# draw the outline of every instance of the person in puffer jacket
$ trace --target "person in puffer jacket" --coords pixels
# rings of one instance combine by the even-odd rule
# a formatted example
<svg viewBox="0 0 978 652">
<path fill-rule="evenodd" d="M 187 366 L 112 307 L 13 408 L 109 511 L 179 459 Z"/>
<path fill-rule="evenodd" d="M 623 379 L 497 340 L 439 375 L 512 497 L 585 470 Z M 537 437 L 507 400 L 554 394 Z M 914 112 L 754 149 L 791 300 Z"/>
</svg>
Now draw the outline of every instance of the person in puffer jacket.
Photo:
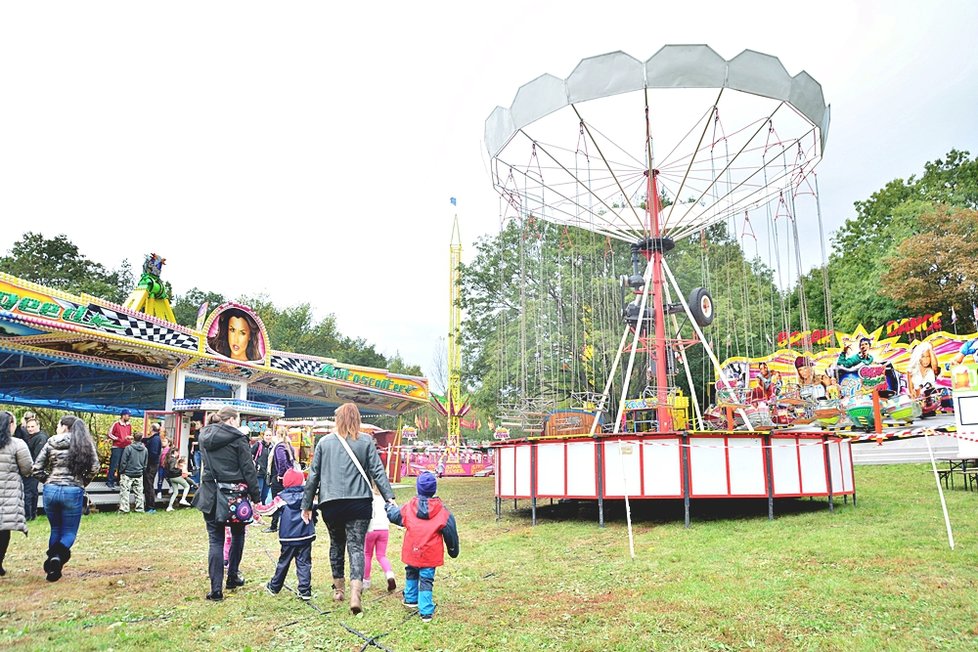
<svg viewBox="0 0 978 652">
<path fill-rule="evenodd" d="M 32 460 L 28 444 L 14 435 L 16 428 L 16 420 L 10 412 L 0 410 L 0 578 L 6 574 L 3 564 L 10 540 L 12 531 L 20 531 L 27 535 L 28 531 L 25 514 L 24 503 L 25 494 L 22 477 L 30 477 Z"/>
<path fill-rule="evenodd" d="M 84 421 L 72 415 L 65 415 L 60 419 L 57 429 L 57 434 L 49 439 L 32 465 L 32 475 L 44 484 L 43 507 L 51 527 L 46 561 L 43 566 L 49 581 L 54 582 L 61 578 L 63 566 L 70 560 L 72 547 L 77 537 L 85 500 L 85 488 L 99 470 L 100 464 L 93 439 Z"/>
<path fill-rule="evenodd" d="M 390 522 L 406 528 L 402 549 L 402 560 L 406 565 L 406 580 L 404 592 L 404 606 L 417 609 L 423 622 L 430 622 L 434 614 L 433 587 L 435 569 L 444 564 L 444 554 L 446 546 L 450 557 L 455 558 L 459 555 L 459 539 L 455 518 L 440 499 L 436 497 L 437 479 L 433 473 L 425 471 L 416 479 L 417 495 L 401 508 L 388 504 L 387 512 Z"/>
<path fill-rule="evenodd" d="M 279 513 L 279 523 L 278 532 L 281 551 L 274 575 L 266 586 L 267 593 L 277 595 L 282 589 L 292 561 L 294 558 L 298 583 L 298 594 L 301 599 L 307 601 L 311 599 L 312 563 L 311 559 L 312 543 L 316 538 L 314 518 L 308 524 L 302 519 L 301 512 L 305 478 L 302 472 L 294 469 L 288 469 L 283 476 L 283 488 L 267 508 L 256 504 L 255 511 L 263 515 Z"/>
</svg>

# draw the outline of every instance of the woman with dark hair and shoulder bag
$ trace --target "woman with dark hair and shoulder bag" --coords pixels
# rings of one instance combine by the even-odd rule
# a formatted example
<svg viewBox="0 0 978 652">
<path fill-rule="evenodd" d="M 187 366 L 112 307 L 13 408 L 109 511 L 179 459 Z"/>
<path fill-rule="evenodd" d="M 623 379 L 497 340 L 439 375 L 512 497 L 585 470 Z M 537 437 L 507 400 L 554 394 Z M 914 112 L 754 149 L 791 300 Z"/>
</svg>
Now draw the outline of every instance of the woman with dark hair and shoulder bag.
<svg viewBox="0 0 978 652">
<path fill-rule="evenodd" d="M 361 596 L 365 561 L 364 548 L 366 534 L 372 515 L 373 496 L 371 486 L 371 479 L 385 500 L 394 503 L 394 494 L 385 472 L 372 437 L 360 431 L 361 423 L 360 414 L 355 404 L 346 403 L 336 410 L 336 432 L 321 439 L 316 446 L 302 502 L 302 517 L 306 524 L 310 522 L 314 505 L 319 507 L 330 536 L 330 562 L 333 580 L 334 600 L 344 601 L 344 548 L 348 550 L 350 558 L 350 608 L 354 615 L 362 612 Z"/>
<path fill-rule="evenodd" d="M 208 572 L 210 579 L 210 591 L 206 596 L 206 600 L 223 601 L 225 527 L 230 528 L 231 536 L 226 587 L 230 590 L 245 584 L 245 580 L 239 573 L 239 565 L 243 554 L 246 524 L 252 519 L 249 503 L 245 522 L 229 510 L 229 499 L 243 501 L 248 497 L 255 503 L 260 499 L 256 469 L 251 453 L 248 437 L 239 430 L 240 416 L 236 410 L 226 406 L 210 417 L 208 425 L 204 427 L 199 436 L 201 455 L 201 473 L 199 486 L 192 504 L 203 513 L 209 539 Z"/>
<path fill-rule="evenodd" d="M 0 415 L 0 578 L 6 574 L 3 564 L 10 540 L 10 531 L 20 531 L 27 535 L 28 531 L 24 509 L 25 493 L 22 479 L 31 476 L 31 455 L 27 443 L 14 435 L 17 425 L 14 417 L 10 412 L 2 411 Z"/>
<path fill-rule="evenodd" d="M 57 581 L 62 575 L 62 568 L 71 558 L 71 549 L 76 539 L 86 499 L 84 489 L 100 470 L 100 464 L 94 441 L 84 421 L 72 415 L 64 415 L 59 421 L 56 435 L 49 439 L 33 464 L 32 475 L 44 483 L 43 506 L 51 527 L 47 559 L 43 566 L 49 582 Z"/>
</svg>

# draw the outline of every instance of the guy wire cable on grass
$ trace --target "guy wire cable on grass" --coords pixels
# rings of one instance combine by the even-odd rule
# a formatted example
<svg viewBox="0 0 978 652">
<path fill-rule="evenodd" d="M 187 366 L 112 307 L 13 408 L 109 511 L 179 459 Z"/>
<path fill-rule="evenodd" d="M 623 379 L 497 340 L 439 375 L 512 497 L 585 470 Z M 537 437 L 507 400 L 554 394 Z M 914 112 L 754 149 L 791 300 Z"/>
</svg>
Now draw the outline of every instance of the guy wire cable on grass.
<svg viewBox="0 0 978 652">
<path fill-rule="evenodd" d="M 369 636 L 349 626 L 341 621 L 337 621 L 341 627 L 365 641 L 361 648 L 361 652 L 365 651 L 370 646 L 374 646 L 386 652 L 394 652 L 393 650 L 379 643 L 378 639 L 385 637 L 396 631 L 402 626 L 417 615 L 417 611 L 412 609 L 395 627 L 386 632 Z M 324 610 L 310 600 L 301 600 L 319 615 L 324 617 L 340 609 Z M 263 542 L 259 545 L 272 564 L 277 565 L 267 546 Z M 292 587 L 287 581 L 283 583 L 283 587 L 299 598 L 298 589 Z M 372 598 L 368 598 L 369 602 L 376 602 L 387 598 L 390 594 L 382 594 Z"/>
</svg>

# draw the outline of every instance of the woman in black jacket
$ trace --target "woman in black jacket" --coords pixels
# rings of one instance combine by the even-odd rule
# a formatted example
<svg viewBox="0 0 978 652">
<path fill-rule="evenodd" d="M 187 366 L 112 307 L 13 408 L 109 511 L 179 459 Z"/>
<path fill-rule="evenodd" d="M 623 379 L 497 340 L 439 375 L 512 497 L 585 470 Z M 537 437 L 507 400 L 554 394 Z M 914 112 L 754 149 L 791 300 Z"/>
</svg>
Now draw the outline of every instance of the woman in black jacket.
<svg viewBox="0 0 978 652">
<path fill-rule="evenodd" d="M 248 437 L 239 430 L 240 414 L 231 407 L 225 407 L 210 417 L 209 423 L 201 432 L 199 437 L 202 469 L 199 488 L 194 499 L 194 506 L 202 511 L 209 538 L 208 571 L 211 585 L 206 599 L 214 601 L 223 600 L 224 565 L 223 552 L 225 526 L 231 529 L 231 544 L 228 562 L 227 590 L 234 589 L 244 584 L 245 580 L 238 572 L 244 546 L 245 524 L 230 524 L 217 520 L 217 506 L 222 497 L 218 489 L 218 483 L 240 483 L 246 485 L 252 502 L 258 502 L 260 495 L 255 465 L 252 459 Z"/>
</svg>

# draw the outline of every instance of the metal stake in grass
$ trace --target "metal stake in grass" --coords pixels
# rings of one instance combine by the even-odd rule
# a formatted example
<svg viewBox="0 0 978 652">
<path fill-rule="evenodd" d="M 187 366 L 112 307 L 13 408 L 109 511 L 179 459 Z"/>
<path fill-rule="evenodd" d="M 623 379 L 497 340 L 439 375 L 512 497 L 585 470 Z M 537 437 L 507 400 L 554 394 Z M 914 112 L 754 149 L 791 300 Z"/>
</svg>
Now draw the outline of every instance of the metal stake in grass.
<svg viewBox="0 0 978 652">
<path fill-rule="evenodd" d="M 618 442 L 618 454 L 620 463 L 623 482 L 623 490 L 625 502 L 627 527 L 628 533 L 630 557 L 635 560 L 634 542 L 630 506 L 629 492 L 627 485 L 627 476 L 625 472 L 625 468 L 623 458 L 623 448 L 626 444 L 630 455 L 632 453 L 631 442 L 624 442 L 621 438 Z"/>
<path fill-rule="evenodd" d="M 929 439 L 930 436 L 925 428 L 924 433 L 924 437 L 932 465 L 933 472 L 939 495 L 944 517 L 950 549 L 954 550 L 954 542 L 953 535 L 948 513 L 945 499 L 941 485 L 935 459 Z"/>
</svg>

